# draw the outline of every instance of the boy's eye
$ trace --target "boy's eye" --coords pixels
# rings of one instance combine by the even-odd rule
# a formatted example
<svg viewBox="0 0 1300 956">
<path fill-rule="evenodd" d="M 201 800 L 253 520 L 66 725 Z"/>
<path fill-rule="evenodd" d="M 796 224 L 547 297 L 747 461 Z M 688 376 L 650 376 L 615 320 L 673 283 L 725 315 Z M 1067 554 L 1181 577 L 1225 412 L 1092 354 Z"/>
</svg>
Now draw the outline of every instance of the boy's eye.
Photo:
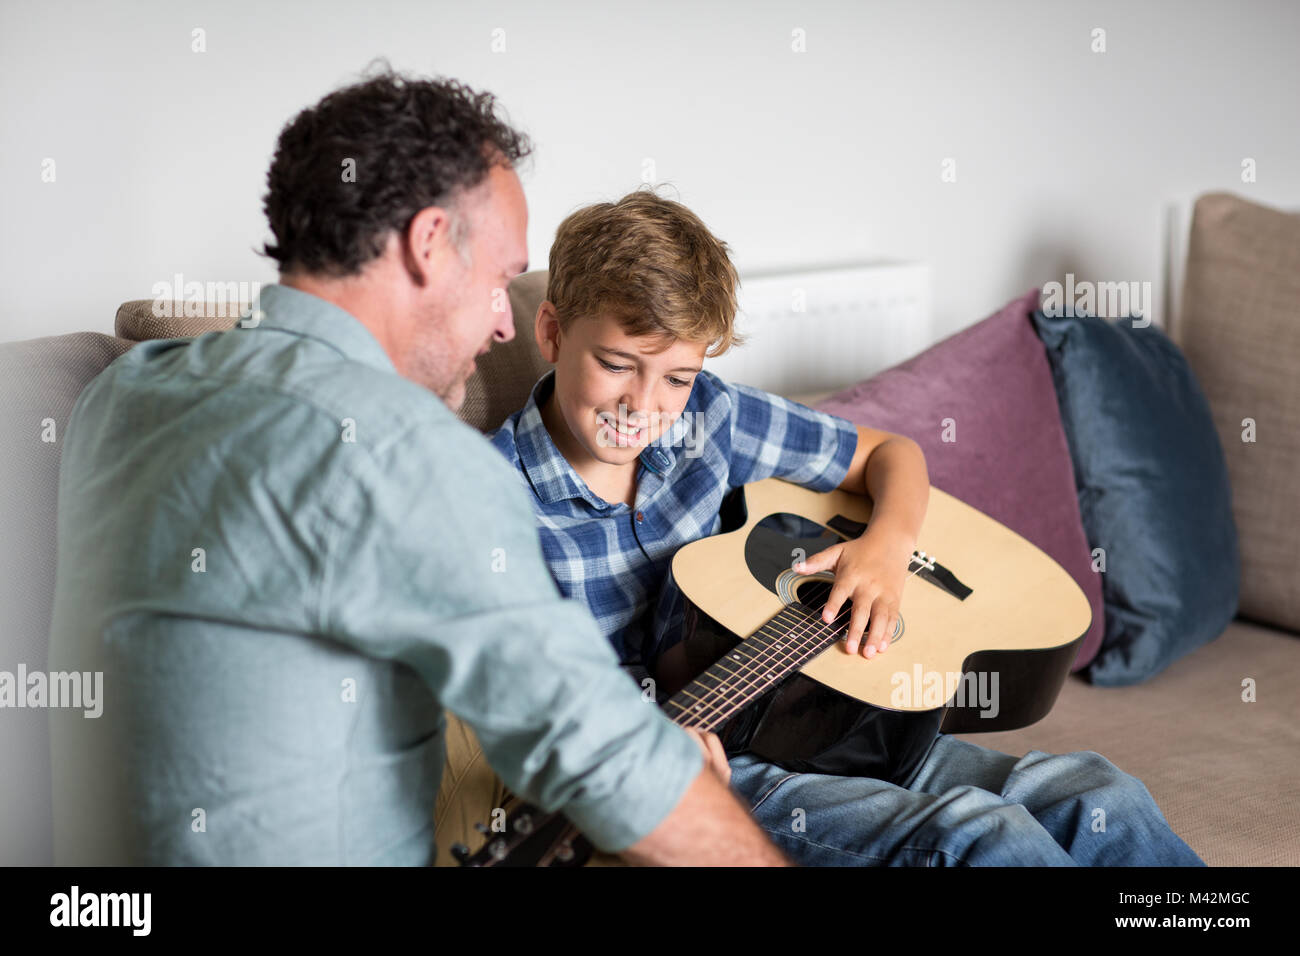
<svg viewBox="0 0 1300 956">
<path fill-rule="evenodd" d="M 606 369 L 612 372 L 617 372 L 626 371 L 628 367 L 624 366 L 617 366 L 610 363 L 601 358 L 597 357 L 598 362 Z"/>
<path fill-rule="evenodd" d="M 691 380 L 684 380 L 670 376 L 668 380 L 670 384 L 675 387 L 685 387 L 691 385 Z"/>
</svg>

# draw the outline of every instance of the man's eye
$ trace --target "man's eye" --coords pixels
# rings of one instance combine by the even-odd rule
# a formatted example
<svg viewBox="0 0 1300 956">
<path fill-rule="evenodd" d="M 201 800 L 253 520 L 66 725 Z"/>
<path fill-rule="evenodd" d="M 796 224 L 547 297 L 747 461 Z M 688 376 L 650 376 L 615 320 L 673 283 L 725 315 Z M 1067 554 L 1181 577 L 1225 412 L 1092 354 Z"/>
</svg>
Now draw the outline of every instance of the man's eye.
<svg viewBox="0 0 1300 956">
<path fill-rule="evenodd" d="M 619 372 L 628 370 L 626 366 L 616 366 L 602 359 L 598 358 L 598 362 L 606 369 L 612 372 Z"/>
</svg>

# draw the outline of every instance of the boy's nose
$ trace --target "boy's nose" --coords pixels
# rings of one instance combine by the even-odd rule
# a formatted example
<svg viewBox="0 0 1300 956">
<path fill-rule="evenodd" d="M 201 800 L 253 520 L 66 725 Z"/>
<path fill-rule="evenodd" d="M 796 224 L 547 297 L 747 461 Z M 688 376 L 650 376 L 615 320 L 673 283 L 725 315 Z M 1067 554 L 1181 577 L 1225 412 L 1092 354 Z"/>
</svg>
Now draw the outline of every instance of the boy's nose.
<svg viewBox="0 0 1300 956">
<path fill-rule="evenodd" d="M 653 413 L 651 409 L 651 398 L 649 394 L 634 394 L 630 393 L 623 395 L 619 402 L 627 408 L 627 418 L 632 425 L 644 421 L 653 420 Z"/>
</svg>

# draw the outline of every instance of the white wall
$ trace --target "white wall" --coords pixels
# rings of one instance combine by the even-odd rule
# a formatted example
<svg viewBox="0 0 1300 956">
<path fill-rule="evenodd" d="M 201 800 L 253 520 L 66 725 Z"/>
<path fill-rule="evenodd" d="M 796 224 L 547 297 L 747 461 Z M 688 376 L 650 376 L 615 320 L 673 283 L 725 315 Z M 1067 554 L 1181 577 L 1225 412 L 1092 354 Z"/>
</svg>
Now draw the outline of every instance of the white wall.
<svg viewBox="0 0 1300 956">
<path fill-rule="evenodd" d="M 538 146 L 523 179 L 530 199 L 529 256 L 542 266 L 558 220 L 580 203 L 620 196 L 640 183 L 645 158 L 732 248 L 741 272 L 879 257 L 926 260 L 934 270 L 935 338 L 969 325 L 1031 286 L 1073 274 L 1095 281 L 1161 281 L 1162 203 L 1221 188 L 1290 209 L 1300 196 L 1300 5 L 1287 2 L 889 2 L 707 3 L 676 0 L 624 5 L 553 0 L 549 3 L 327 2 L 65 3 L 0 0 L 0 276 L 3 280 L 0 341 L 111 327 L 115 306 L 179 272 L 197 281 L 274 281 L 274 271 L 252 251 L 268 236 L 260 208 L 266 170 L 278 131 L 291 116 L 383 54 L 398 68 L 447 74 L 496 93 Z M 1241 183 L 1242 158 L 1257 160 L 1258 182 Z M 944 157 L 957 160 L 957 183 L 939 179 Z M 1090 52 L 1092 29 L 1105 28 L 1107 52 Z M 191 30 L 205 29 L 207 52 L 191 52 Z M 806 53 L 791 52 L 795 28 L 806 30 Z M 46 157 L 56 160 L 56 182 L 40 181 Z M 493 28 L 505 30 L 506 51 L 491 52 Z"/>
</svg>

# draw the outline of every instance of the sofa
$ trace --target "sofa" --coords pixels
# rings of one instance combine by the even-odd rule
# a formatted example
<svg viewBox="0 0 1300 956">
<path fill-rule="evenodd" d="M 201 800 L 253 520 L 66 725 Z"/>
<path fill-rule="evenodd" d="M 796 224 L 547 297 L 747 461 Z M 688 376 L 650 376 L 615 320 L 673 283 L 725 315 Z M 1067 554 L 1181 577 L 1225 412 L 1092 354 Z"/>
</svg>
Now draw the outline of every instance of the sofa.
<svg viewBox="0 0 1300 956">
<path fill-rule="evenodd" d="M 1170 332 L 1201 380 L 1226 449 L 1242 553 L 1242 610 L 1220 635 L 1142 683 L 1125 687 L 1099 687 L 1077 676 L 1068 679 L 1049 715 L 1027 728 L 961 737 L 1004 752 L 1096 750 L 1143 781 L 1177 833 L 1212 866 L 1300 865 L 1300 665 L 1300 561 L 1293 543 L 1300 510 L 1288 451 L 1242 466 L 1228 446 L 1242 416 L 1231 363 L 1257 362 L 1248 381 L 1252 403 L 1279 407 L 1294 451 L 1300 424 L 1300 285 L 1292 299 L 1249 302 L 1273 316 L 1290 308 L 1290 322 L 1255 330 L 1277 345 L 1263 361 L 1241 341 L 1242 295 L 1262 295 L 1261 269 L 1273 285 L 1300 273 L 1300 220 L 1220 193 L 1199 200 L 1189 248 L 1182 309 Z M 54 574 L 58 440 L 40 440 L 52 421 L 59 434 L 81 389 L 109 363 L 142 340 L 221 332 L 235 323 L 212 304 L 174 304 L 173 318 L 155 316 L 151 300 L 134 300 L 118 308 L 112 334 L 90 331 L 0 345 L 0 386 L 5 389 L 0 462 L 0 602 L 8 625 L 0 649 L 0 670 L 44 669 Z M 0 762 L 25 772 L 1 774 L 0 862 L 6 865 L 52 862 L 48 734 L 41 710 L 0 711 Z M 488 431 L 523 404 L 533 383 L 548 368 L 533 343 L 532 322 L 545 290 L 544 271 L 518 277 L 509 288 L 517 335 L 479 359 L 460 416 L 474 428 Z M 441 865 L 455 865 L 448 848 L 458 841 L 475 848 L 483 841 L 473 827 L 509 796 L 484 761 L 470 730 L 448 714 L 448 761 L 434 815 Z M 1257 680 L 1260 701 L 1243 704 L 1242 680 Z M 1244 579 L 1254 573 L 1267 579 L 1257 592 Z M 827 394 L 790 396 L 811 406 Z M 1284 536 L 1277 536 L 1277 522 L 1291 522 Z"/>
</svg>

